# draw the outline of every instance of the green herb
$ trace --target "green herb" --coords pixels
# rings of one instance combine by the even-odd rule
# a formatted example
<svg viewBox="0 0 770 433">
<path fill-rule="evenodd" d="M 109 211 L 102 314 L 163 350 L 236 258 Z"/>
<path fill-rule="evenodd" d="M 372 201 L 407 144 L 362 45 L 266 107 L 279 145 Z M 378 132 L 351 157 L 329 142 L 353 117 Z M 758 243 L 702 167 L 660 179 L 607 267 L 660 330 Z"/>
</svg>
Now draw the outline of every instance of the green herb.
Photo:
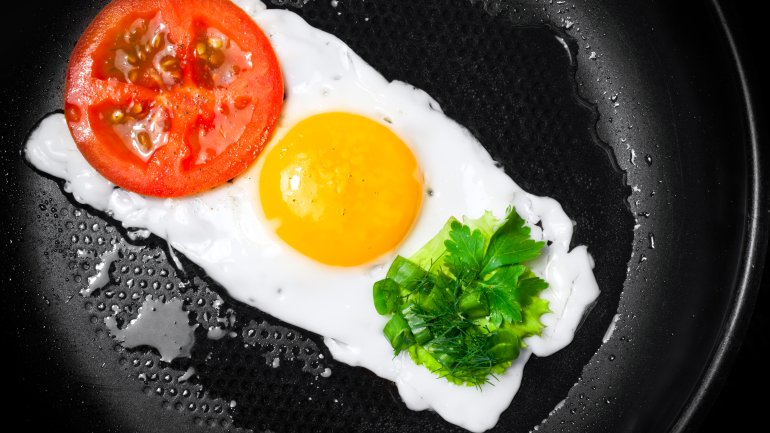
<svg viewBox="0 0 770 433">
<path fill-rule="evenodd" d="M 487 211 L 481 218 L 463 222 L 450 218 L 440 232 L 411 258 L 396 257 L 384 279 L 375 283 L 373 290 L 375 308 L 379 314 L 391 316 L 383 331 L 397 354 L 406 349 L 414 361 L 453 383 L 479 387 L 510 366 L 524 346 L 523 338 L 540 334 L 543 326 L 539 318 L 548 311 L 548 303 L 538 296 L 549 285 L 530 270 L 526 263 L 540 256 L 544 243 L 530 238 L 530 229 L 512 207 L 502 222 Z"/>
</svg>

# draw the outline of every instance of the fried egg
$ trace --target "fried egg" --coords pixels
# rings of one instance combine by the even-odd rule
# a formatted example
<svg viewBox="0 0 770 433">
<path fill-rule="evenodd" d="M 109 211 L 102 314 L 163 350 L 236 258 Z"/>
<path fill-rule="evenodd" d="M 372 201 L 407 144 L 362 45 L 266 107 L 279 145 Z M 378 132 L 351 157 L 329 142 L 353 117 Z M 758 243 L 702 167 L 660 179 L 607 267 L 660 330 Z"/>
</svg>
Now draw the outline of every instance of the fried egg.
<svg viewBox="0 0 770 433">
<path fill-rule="evenodd" d="M 405 405 L 414 410 L 432 409 L 449 422 L 479 433 L 494 426 L 519 389 L 523 368 L 530 355 L 547 356 L 569 344 L 587 306 L 597 298 L 599 290 L 592 272 L 593 263 L 585 247 L 569 248 L 574 224 L 555 200 L 525 193 L 495 162 L 470 132 L 445 115 L 431 96 L 401 81 L 389 82 L 335 36 L 314 28 L 289 10 L 267 10 L 258 0 L 237 0 L 268 36 L 281 63 L 287 95 L 281 118 L 271 140 L 253 166 L 231 182 L 195 196 L 169 199 L 146 197 L 116 187 L 89 166 L 76 147 L 62 114 L 48 116 L 28 139 L 24 154 L 37 169 L 65 180 L 64 189 L 79 202 L 106 212 L 125 226 L 149 229 L 198 265 L 235 298 L 291 324 L 321 335 L 335 360 L 364 368 L 396 383 Z M 395 255 L 410 256 L 431 239 L 451 216 L 477 218 L 488 210 L 501 219 L 512 204 L 527 222 L 535 239 L 549 241 L 543 255 L 532 264 L 533 271 L 550 284 L 541 296 L 550 302 L 551 312 L 543 316 L 544 334 L 526 339 L 527 346 L 506 373 L 481 388 L 453 384 L 414 364 L 406 352 L 395 357 L 382 329 L 388 319 L 376 313 L 372 299 L 372 284 L 383 277 Z"/>
</svg>

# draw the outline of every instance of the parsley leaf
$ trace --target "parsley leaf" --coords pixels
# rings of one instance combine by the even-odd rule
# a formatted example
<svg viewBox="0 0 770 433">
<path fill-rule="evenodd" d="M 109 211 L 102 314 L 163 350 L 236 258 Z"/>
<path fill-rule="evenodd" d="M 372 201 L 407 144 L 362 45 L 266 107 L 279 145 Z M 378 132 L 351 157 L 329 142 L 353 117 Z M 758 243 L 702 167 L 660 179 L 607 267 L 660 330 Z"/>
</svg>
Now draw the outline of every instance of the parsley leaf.
<svg viewBox="0 0 770 433">
<path fill-rule="evenodd" d="M 484 260 L 483 269 L 480 274 L 485 275 L 503 266 L 529 261 L 539 256 L 540 252 L 544 245 L 544 241 L 537 242 L 530 238 L 530 229 L 525 225 L 525 221 L 519 216 L 515 209 L 511 209 L 505 221 L 492 236 Z"/>
<path fill-rule="evenodd" d="M 448 270 L 458 279 L 464 281 L 476 278 L 481 269 L 484 258 L 485 239 L 482 233 L 478 230 L 471 231 L 469 227 L 460 223 L 458 220 L 451 223 L 451 229 L 449 233 L 449 239 L 444 242 L 447 252 L 444 262 Z"/>
<path fill-rule="evenodd" d="M 519 278 L 517 298 L 519 302 L 526 306 L 527 303 L 535 299 L 541 291 L 548 287 L 548 283 L 544 280 L 538 277 L 530 270 L 526 270 L 526 272 Z"/>
<path fill-rule="evenodd" d="M 489 301 L 491 311 L 490 318 L 498 327 L 502 320 L 509 322 L 518 322 L 522 320 L 522 313 L 517 294 L 519 278 L 527 269 L 524 265 L 514 265 L 500 268 L 487 280 L 478 285 L 486 292 Z"/>
</svg>

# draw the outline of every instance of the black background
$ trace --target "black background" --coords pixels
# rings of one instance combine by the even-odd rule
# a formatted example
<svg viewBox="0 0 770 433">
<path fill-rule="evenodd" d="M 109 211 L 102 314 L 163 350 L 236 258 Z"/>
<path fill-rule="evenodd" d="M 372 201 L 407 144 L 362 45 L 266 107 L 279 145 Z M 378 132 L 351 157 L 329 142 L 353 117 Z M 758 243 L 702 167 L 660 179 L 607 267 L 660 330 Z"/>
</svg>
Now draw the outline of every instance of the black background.
<svg viewBox="0 0 770 433">
<path fill-rule="evenodd" d="M 699 428 L 692 429 L 701 432 L 724 431 L 724 426 L 731 426 L 729 431 L 747 428 L 754 425 L 761 425 L 765 410 L 762 399 L 755 396 L 765 393 L 760 378 L 764 376 L 767 361 L 760 363 L 760 354 L 768 352 L 768 318 L 767 293 L 770 288 L 770 265 L 764 271 L 763 284 L 748 331 L 731 369 L 722 376 L 723 387 L 721 393 L 717 396 Z M 764 80 L 770 76 L 770 70 L 761 64 L 766 58 L 766 14 L 749 1 L 738 1 L 722 0 L 723 7 L 736 39 L 749 79 L 759 121 L 761 141 L 767 138 L 767 84 Z M 5 389 L 25 400 L 18 408 L 11 404 L 11 414 L 15 419 L 27 422 L 34 430 L 48 427 L 52 431 L 67 431 L 68 427 L 60 422 L 67 417 L 60 417 L 69 409 L 60 402 L 67 401 L 71 404 L 78 402 L 50 395 L 50 390 L 25 390 L 25 375 L 19 375 L 3 370 L 6 374 Z M 15 338 L 23 336 L 14 323 L 4 323 L 5 331 L 11 331 L 11 348 L 15 347 Z M 12 35 L 8 35 L 10 44 L 23 49 L 23 41 L 14 40 Z M 761 147 L 766 155 L 770 151 L 770 144 Z M 688 2 L 681 2 L 684 17 Z M 13 54 L 5 59 L 13 62 Z M 5 81 L 4 86 L 14 84 Z M 2 110 L 10 109 L 7 105 Z"/>
</svg>

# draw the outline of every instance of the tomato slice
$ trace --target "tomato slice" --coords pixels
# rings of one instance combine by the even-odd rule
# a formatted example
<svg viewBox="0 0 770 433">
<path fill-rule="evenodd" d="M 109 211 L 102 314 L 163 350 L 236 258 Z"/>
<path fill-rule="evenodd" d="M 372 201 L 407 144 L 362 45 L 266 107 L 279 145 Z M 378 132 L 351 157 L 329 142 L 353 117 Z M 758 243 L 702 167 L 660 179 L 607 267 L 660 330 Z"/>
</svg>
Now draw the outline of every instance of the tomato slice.
<svg viewBox="0 0 770 433">
<path fill-rule="evenodd" d="M 142 194 L 163 197 L 190 195 L 215 187 L 238 175 L 252 163 L 264 146 L 279 117 L 283 101 L 283 82 L 277 58 L 266 36 L 248 15 L 228 0 L 114 0 L 96 16 L 79 40 L 70 59 L 65 88 L 65 115 L 74 140 L 87 161 L 106 178 L 121 187 Z"/>
</svg>

